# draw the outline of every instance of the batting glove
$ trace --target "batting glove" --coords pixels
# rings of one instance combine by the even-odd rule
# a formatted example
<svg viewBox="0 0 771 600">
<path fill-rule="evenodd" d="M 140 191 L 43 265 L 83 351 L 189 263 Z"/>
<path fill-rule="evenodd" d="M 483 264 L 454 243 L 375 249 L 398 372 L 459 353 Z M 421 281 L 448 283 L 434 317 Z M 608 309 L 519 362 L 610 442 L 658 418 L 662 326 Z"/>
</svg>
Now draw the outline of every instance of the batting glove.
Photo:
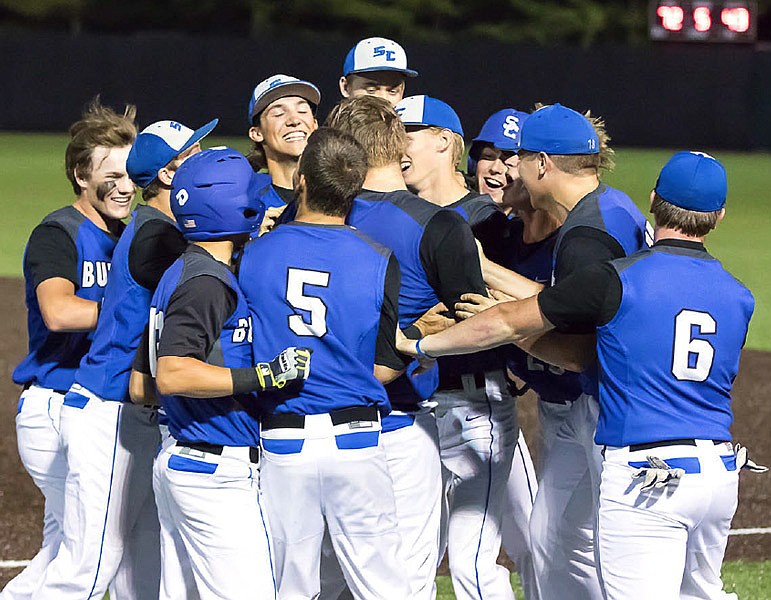
<svg viewBox="0 0 771 600">
<path fill-rule="evenodd" d="M 735 445 L 736 464 L 737 470 L 746 469 L 752 472 L 759 473 L 764 473 L 768 471 L 768 467 L 761 465 L 759 465 L 749 458 L 747 448 L 738 443 Z"/>
<path fill-rule="evenodd" d="M 673 481 L 681 478 L 685 473 L 684 469 L 678 468 L 670 468 L 668 464 L 663 460 L 654 456 L 646 456 L 650 467 L 641 468 L 633 474 L 633 479 L 644 478 L 640 491 L 648 491 L 661 488 Z"/>
<path fill-rule="evenodd" d="M 283 390 L 288 386 L 293 389 L 301 387 L 302 383 L 310 376 L 310 363 L 312 350 L 305 348 L 288 347 L 271 361 L 258 363 L 255 367 L 261 391 L 272 391 Z"/>
</svg>

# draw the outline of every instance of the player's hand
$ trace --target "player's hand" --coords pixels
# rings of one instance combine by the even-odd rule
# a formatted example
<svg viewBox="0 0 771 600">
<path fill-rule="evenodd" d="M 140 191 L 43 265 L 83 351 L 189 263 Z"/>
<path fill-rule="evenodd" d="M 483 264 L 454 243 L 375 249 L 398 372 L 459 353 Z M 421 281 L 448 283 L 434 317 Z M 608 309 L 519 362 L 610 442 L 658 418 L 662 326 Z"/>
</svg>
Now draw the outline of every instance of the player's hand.
<svg viewBox="0 0 771 600">
<path fill-rule="evenodd" d="M 500 300 L 495 297 L 489 297 L 478 294 L 464 294 L 460 297 L 461 301 L 455 304 L 456 315 L 462 319 L 466 319 L 475 315 L 501 302 L 507 301 L 511 298 L 498 291 L 499 298 L 501 294 L 507 299 Z"/>
<path fill-rule="evenodd" d="M 271 391 L 284 390 L 288 387 L 292 389 L 299 388 L 310 375 L 310 365 L 312 350 L 305 348 L 288 347 L 270 362 L 258 363 L 255 367 L 262 391 Z"/>
<path fill-rule="evenodd" d="M 633 474 L 633 479 L 643 478 L 643 484 L 639 490 L 645 492 L 655 489 L 661 488 L 671 482 L 679 479 L 685 474 L 685 470 L 680 468 L 670 468 L 668 464 L 663 460 L 654 456 L 646 456 L 650 467 L 641 468 Z"/>
<path fill-rule="evenodd" d="M 751 459 L 749 457 L 747 448 L 738 443 L 735 445 L 736 467 L 737 471 L 744 469 L 757 473 L 764 473 L 768 471 L 768 467 L 756 463 Z"/>
<path fill-rule="evenodd" d="M 416 348 L 417 340 L 407 338 L 399 327 L 396 327 L 396 349 L 401 353 L 413 357 L 417 357 L 418 353 Z"/>
<path fill-rule="evenodd" d="M 421 332 L 421 337 L 440 332 L 456 323 L 454 320 L 440 313 L 448 312 L 446 306 L 440 302 L 425 313 L 413 324 Z"/>
<path fill-rule="evenodd" d="M 270 207 L 266 209 L 260 225 L 259 236 L 261 236 L 273 229 L 277 220 L 286 208 L 286 205 L 281 207 Z"/>
</svg>

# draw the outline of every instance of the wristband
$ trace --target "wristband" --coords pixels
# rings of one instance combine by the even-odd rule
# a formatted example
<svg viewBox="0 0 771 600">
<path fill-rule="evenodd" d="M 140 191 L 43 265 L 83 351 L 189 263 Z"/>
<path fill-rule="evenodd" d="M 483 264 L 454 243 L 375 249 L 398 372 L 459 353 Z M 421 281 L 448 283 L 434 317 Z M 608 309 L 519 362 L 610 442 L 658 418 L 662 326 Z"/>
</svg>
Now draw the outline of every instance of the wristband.
<svg viewBox="0 0 771 600">
<path fill-rule="evenodd" d="M 430 359 L 435 359 L 436 357 L 430 355 L 426 352 L 420 349 L 420 342 L 425 338 L 419 338 L 416 342 L 416 344 L 415 349 L 418 356 L 419 357 Z"/>
<path fill-rule="evenodd" d="M 230 371 L 233 384 L 233 394 L 236 395 L 247 393 L 260 390 L 262 388 L 256 369 L 248 367 L 246 368 L 231 368 Z"/>
</svg>

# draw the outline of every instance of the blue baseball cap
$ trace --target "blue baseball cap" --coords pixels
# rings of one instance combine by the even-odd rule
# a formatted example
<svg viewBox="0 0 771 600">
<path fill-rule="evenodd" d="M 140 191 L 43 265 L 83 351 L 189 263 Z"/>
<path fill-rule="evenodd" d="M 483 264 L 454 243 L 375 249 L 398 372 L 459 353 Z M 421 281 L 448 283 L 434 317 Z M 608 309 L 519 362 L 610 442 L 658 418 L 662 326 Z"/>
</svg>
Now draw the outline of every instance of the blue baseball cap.
<svg viewBox="0 0 771 600">
<path fill-rule="evenodd" d="M 157 177 L 158 171 L 180 154 L 202 139 L 212 131 L 218 123 L 218 119 L 214 119 L 195 131 L 176 121 L 166 120 L 153 123 L 140 132 L 131 148 L 126 165 L 128 175 L 133 182 L 143 188 L 148 186 Z"/>
<path fill-rule="evenodd" d="M 483 125 L 478 135 L 472 141 L 492 144 L 496 148 L 500 150 L 511 151 L 516 151 L 518 148 L 518 140 L 522 125 L 530 114 L 510 108 L 506 108 L 495 113 L 488 118 Z"/>
<path fill-rule="evenodd" d="M 684 209 L 699 212 L 710 212 L 722 209 L 725 204 L 727 193 L 727 180 L 725 168 L 718 160 L 703 152 L 683 151 L 673 155 L 662 169 L 656 184 L 655 191 L 669 203 Z"/>
<path fill-rule="evenodd" d="M 442 101 L 426 95 L 418 95 L 405 98 L 395 106 L 395 110 L 399 115 L 401 120 L 405 126 L 434 126 L 447 129 L 462 136 L 464 135 L 460 120 L 457 114 L 449 105 Z"/>
<path fill-rule="evenodd" d="M 360 40 L 348 53 L 345 60 L 343 69 L 344 77 L 352 74 L 376 71 L 393 71 L 401 73 L 408 77 L 414 77 L 418 75 L 417 71 L 412 70 L 407 67 L 407 57 L 403 48 L 393 40 L 377 37 Z"/>
<path fill-rule="evenodd" d="M 319 90 L 314 84 L 294 77 L 281 74 L 276 74 L 260 82 L 254 89 L 249 102 L 248 113 L 249 124 L 252 124 L 255 117 L 261 113 L 265 108 L 277 99 L 290 96 L 298 96 L 308 101 L 315 110 L 321 100 L 321 94 Z"/>
<path fill-rule="evenodd" d="M 570 155 L 595 154 L 599 153 L 599 139 L 590 121 L 583 115 L 576 111 L 557 103 L 540 109 L 530 115 L 521 130 L 518 149 L 536 152 L 544 152 L 557 155 Z"/>
</svg>

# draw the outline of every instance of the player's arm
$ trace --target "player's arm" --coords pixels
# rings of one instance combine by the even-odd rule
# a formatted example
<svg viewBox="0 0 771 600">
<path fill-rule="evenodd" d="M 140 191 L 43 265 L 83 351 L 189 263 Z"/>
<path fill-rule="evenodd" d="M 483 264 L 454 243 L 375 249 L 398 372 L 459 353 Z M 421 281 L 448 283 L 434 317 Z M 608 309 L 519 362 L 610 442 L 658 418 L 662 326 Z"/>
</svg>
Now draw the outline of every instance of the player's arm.
<svg viewBox="0 0 771 600">
<path fill-rule="evenodd" d="M 74 243 L 64 230 L 52 224 L 45 224 L 37 227 L 30 236 L 25 255 L 25 270 L 31 278 L 35 291 L 42 318 L 47 328 L 53 332 L 87 331 L 95 329 L 99 312 L 99 303 L 81 298 L 75 295 L 79 285 L 78 268 L 78 253 Z"/>
<path fill-rule="evenodd" d="M 521 299 L 528 298 L 535 295 L 544 289 L 544 285 L 531 280 L 492 261 L 485 256 L 480 256 L 480 262 L 485 283 L 489 288 L 501 291 L 510 296 L 517 299 Z"/>
<path fill-rule="evenodd" d="M 143 224 L 135 234 L 130 247 L 128 260 L 130 273 L 133 279 L 143 287 L 151 291 L 155 290 L 163 274 L 182 253 L 188 245 L 179 231 L 172 223 L 156 219 L 152 219 Z"/>
<path fill-rule="evenodd" d="M 397 351 L 395 340 L 398 323 L 398 300 L 400 288 L 400 270 L 398 262 L 395 257 L 391 254 L 387 267 L 384 285 L 384 292 L 376 343 L 374 375 L 383 384 L 389 383 L 403 373 L 409 361 L 405 361 L 405 357 Z"/>
<path fill-rule="evenodd" d="M 441 302 L 448 307 L 450 314 L 454 316 L 454 307 L 464 293 L 486 294 L 486 290 L 482 278 L 477 247 L 470 227 L 460 215 L 450 210 L 443 210 L 436 213 L 426 225 L 420 244 L 420 259 L 429 283 Z"/>
<path fill-rule="evenodd" d="M 129 395 L 133 403 L 143 405 L 155 405 L 159 404 L 156 391 L 155 382 L 151 374 L 149 359 L 149 328 L 146 326 L 137 349 L 132 365 L 132 370 L 129 383 Z"/>
</svg>

